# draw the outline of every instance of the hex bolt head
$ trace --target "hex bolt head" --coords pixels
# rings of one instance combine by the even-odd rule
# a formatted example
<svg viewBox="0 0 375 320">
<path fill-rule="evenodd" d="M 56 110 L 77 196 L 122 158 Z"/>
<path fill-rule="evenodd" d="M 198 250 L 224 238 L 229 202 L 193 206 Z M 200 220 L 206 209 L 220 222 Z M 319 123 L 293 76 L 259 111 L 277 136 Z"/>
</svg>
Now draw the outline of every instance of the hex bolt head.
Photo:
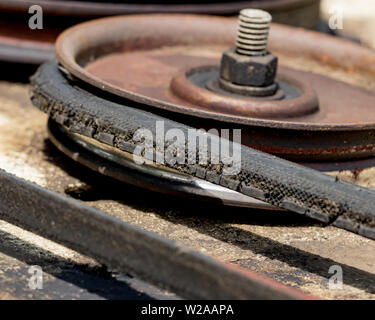
<svg viewBox="0 0 375 320">
<path fill-rule="evenodd" d="M 235 48 L 231 48 L 223 53 L 221 63 L 221 69 L 220 74 L 221 78 L 237 85 L 250 86 L 263 87 L 271 85 L 274 82 L 277 70 L 278 60 L 276 56 L 269 54 L 258 56 L 248 56 L 237 53 Z"/>
</svg>

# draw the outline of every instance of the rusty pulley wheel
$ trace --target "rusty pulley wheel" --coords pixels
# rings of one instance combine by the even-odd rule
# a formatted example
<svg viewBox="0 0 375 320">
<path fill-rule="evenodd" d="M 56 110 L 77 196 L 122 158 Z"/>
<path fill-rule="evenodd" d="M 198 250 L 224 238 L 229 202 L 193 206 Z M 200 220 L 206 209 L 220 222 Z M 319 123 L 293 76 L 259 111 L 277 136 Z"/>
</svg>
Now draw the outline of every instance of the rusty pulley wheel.
<svg viewBox="0 0 375 320">
<path fill-rule="evenodd" d="M 100 1 L 72 1 L 55 0 L 45 1 L 23 0 L 0 0 L 0 61 L 4 61 L 33 64 L 37 65 L 50 59 L 53 55 L 53 44 L 59 33 L 70 26 L 89 19 L 114 15 L 142 13 L 193 13 L 227 15 L 235 15 L 240 10 L 247 7 L 253 7 L 267 10 L 272 13 L 275 21 L 300 27 L 313 28 L 317 26 L 319 18 L 319 0 L 285 0 L 223 1 L 218 0 L 206 1 L 177 1 L 173 2 L 153 1 L 126 1 L 113 0 L 108 2 Z M 30 30 L 28 23 L 31 16 L 28 12 L 29 6 L 40 5 L 43 10 L 43 29 Z"/>
<path fill-rule="evenodd" d="M 69 29 L 60 36 L 56 44 L 56 55 L 65 70 L 79 79 L 99 89 L 147 106 L 155 113 L 168 112 L 169 116 L 197 128 L 240 128 L 242 132 L 242 144 L 289 159 L 300 161 L 330 161 L 362 159 L 372 157 L 375 152 L 375 124 L 373 106 L 375 102 L 374 88 L 375 56 L 373 51 L 343 40 L 309 31 L 295 29 L 287 26 L 275 25 L 271 28 L 269 48 L 279 58 L 278 83 L 286 94 L 280 99 L 261 99 L 217 92 L 206 86 L 210 84 L 206 79 L 217 79 L 223 51 L 235 43 L 237 23 L 234 19 L 213 17 L 176 15 L 172 16 L 154 15 L 110 18 L 89 22 Z"/>
</svg>

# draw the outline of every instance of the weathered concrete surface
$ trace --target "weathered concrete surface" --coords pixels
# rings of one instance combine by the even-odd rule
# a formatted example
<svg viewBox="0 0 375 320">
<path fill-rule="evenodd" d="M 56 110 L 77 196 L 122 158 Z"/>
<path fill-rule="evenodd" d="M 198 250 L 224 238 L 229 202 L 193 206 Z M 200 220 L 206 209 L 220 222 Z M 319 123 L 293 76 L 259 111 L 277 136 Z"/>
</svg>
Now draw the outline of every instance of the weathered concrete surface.
<svg viewBox="0 0 375 320">
<path fill-rule="evenodd" d="M 73 162 L 57 151 L 46 138 L 46 117 L 30 105 L 27 94 L 27 85 L 13 84 L 1 82 L 0 90 L 0 167 L 8 171 L 42 186 L 61 193 L 70 185 L 70 191 L 74 190 L 74 186 L 90 185 L 87 203 L 126 221 L 174 240 L 184 245 L 225 261 L 230 261 L 322 298 L 337 299 L 375 299 L 375 242 L 333 227 L 325 227 L 315 222 L 291 213 L 264 212 L 238 208 L 220 207 L 178 199 L 152 193 L 106 179 Z M 29 233 L 26 242 L 31 242 L 44 250 L 56 252 L 65 259 L 69 259 L 77 263 L 87 264 L 87 259 L 62 247 L 57 250 L 52 243 L 43 241 Z M 340 265 L 343 270 L 344 286 L 342 290 L 329 290 L 327 281 L 331 276 L 328 272 L 331 265 Z M 18 297 L 16 291 L 2 289 L 11 287 L 11 283 L 6 279 L 14 279 L 18 274 L 0 278 L 0 292 L 7 297 Z M 0 265 L 0 269 L 12 270 L 12 259 L 23 261 L 19 255 L 17 259 L 7 252 L 7 261 Z M 11 225 L 3 224 L 1 231 L 20 238 L 20 230 L 11 230 Z M 59 294 L 64 297 L 65 287 L 61 287 Z M 4 249 L 0 249 L 0 254 L 4 254 Z M 38 264 L 37 259 L 32 262 Z"/>
</svg>

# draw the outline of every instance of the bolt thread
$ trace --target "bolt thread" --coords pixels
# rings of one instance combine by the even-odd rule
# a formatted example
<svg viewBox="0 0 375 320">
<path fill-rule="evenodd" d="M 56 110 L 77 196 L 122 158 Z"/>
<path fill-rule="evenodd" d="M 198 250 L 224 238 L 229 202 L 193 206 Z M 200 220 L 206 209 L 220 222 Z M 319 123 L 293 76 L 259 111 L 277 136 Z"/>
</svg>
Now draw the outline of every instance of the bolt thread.
<svg viewBox="0 0 375 320">
<path fill-rule="evenodd" d="M 240 11 L 239 17 L 238 30 L 236 44 L 236 51 L 240 54 L 251 56 L 259 55 L 263 55 L 267 53 L 267 46 L 269 30 L 272 19 L 272 16 L 267 12 L 262 10 L 254 9 L 244 9 Z"/>
</svg>

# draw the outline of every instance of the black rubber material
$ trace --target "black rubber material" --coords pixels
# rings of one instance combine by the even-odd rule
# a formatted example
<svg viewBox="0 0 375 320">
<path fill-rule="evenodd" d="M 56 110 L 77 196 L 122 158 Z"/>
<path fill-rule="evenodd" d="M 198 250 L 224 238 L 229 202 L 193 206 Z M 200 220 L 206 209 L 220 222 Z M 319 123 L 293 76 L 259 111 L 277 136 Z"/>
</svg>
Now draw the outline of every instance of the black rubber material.
<svg viewBox="0 0 375 320">
<path fill-rule="evenodd" d="M 369 238 L 375 239 L 375 191 L 348 183 L 322 173 L 247 147 L 241 146 L 241 171 L 238 175 L 229 177 L 222 174 L 223 165 L 194 165 L 182 164 L 166 165 L 182 172 L 191 174 L 205 180 L 218 184 L 279 207 L 290 210 L 359 234 Z M 156 121 L 164 121 L 165 131 L 174 128 L 181 129 L 187 137 L 188 126 L 170 120 L 136 108 L 134 103 L 123 100 L 121 104 L 97 96 L 80 87 L 76 82 L 69 80 L 60 72 L 56 61 L 51 61 L 41 66 L 36 74 L 31 80 L 31 99 L 33 104 L 49 115 L 53 119 L 73 132 L 77 132 L 113 146 L 122 150 L 131 151 L 135 149 L 136 144 L 132 139 L 135 131 L 140 128 L 147 128 L 155 135 Z M 167 140 L 164 145 L 169 145 Z"/>
<path fill-rule="evenodd" d="M 0 200 L 0 215 L 1 219 L 56 242 L 94 259 L 114 270 L 131 275 L 152 283 L 163 289 L 167 289 L 183 298 L 199 300 L 206 299 L 212 300 L 261 299 L 306 299 L 310 297 L 294 289 L 286 287 L 274 281 L 262 277 L 254 273 L 247 274 L 232 265 L 222 263 L 203 254 L 179 245 L 158 235 L 134 226 L 78 201 L 43 188 L 7 173 L 0 169 L 0 189 L 2 193 Z"/>
</svg>

